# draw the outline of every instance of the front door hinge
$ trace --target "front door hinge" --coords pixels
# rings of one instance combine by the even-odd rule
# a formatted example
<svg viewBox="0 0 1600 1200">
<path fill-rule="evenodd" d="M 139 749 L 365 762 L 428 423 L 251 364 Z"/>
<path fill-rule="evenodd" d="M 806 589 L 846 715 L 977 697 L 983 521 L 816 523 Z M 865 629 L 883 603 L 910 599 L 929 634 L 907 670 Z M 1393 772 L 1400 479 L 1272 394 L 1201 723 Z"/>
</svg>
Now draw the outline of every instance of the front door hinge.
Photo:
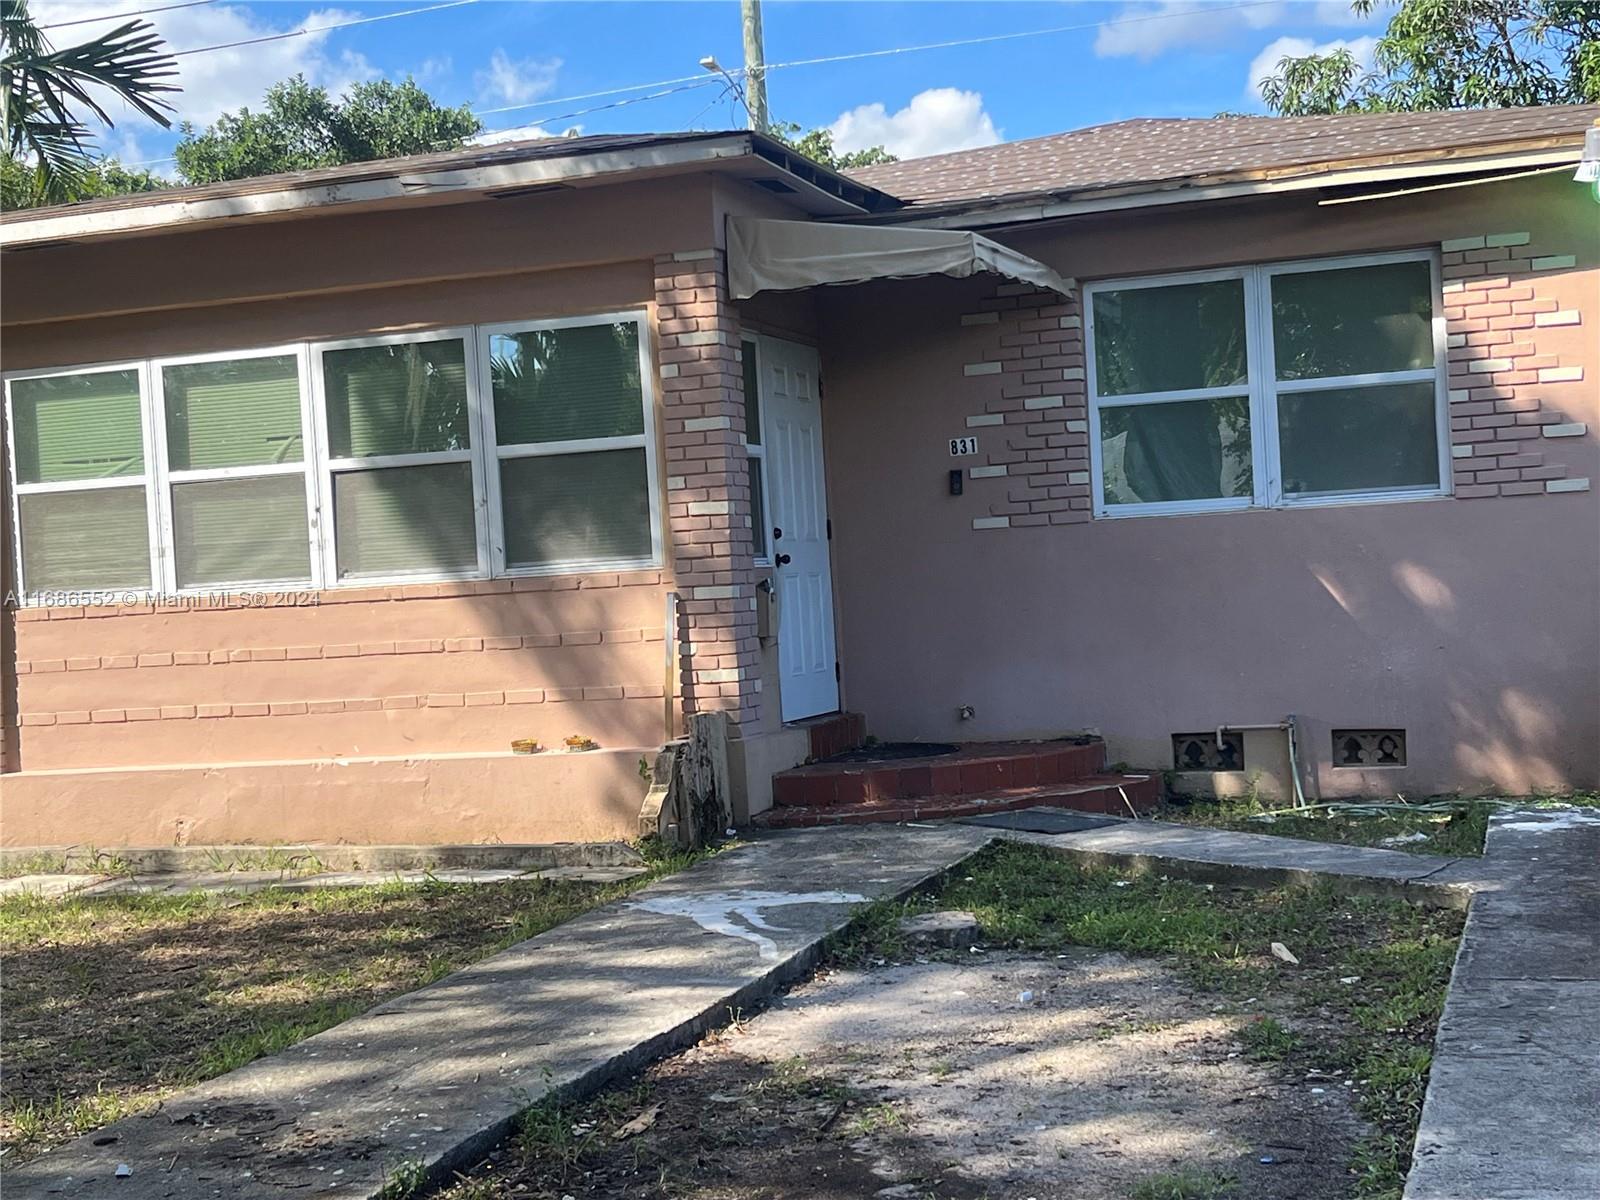
<svg viewBox="0 0 1600 1200">
<path fill-rule="evenodd" d="M 825 520 L 825 526 L 826 540 L 831 541 L 833 536 L 833 529 L 830 517 Z"/>
<path fill-rule="evenodd" d="M 841 668 L 840 661 L 836 659 L 835 664 L 835 677 L 837 683 L 841 680 Z"/>
</svg>

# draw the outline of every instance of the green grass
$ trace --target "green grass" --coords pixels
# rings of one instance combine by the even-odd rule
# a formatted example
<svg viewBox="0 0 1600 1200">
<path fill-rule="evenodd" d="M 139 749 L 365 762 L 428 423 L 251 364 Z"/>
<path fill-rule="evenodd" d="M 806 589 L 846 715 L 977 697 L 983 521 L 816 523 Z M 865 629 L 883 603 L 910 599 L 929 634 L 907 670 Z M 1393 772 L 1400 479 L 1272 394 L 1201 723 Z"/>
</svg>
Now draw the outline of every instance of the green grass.
<svg viewBox="0 0 1600 1200">
<path fill-rule="evenodd" d="M 1269 807 L 1249 798 L 1167 803 L 1155 817 L 1159 820 L 1364 847 L 1382 846 L 1386 839 L 1405 838 L 1413 839 L 1391 847 L 1411 852 L 1456 857 L 1481 856 L 1491 805 L 1483 802 L 1467 802 L 1460 813 L 1443 814 L 1429 813 L 1382 815 L 1355 815 L 1343 812 L 1314 811 L 1306 815 L 1276 813 L 1267 817 Z"/>
<path fill-rule="evenodd" d="M 1240 1030 L 1238 1038 L 1245 1052 L 1253 1059 L 1259 1061 L 1282 1061 L 1288 1058 L 1301 1042 L 1300 1036 L 1274 1017 L 1257 1017 Z"/>
<path fill-rule="evenodd" d="M 72 1136 L 151 1107 L 175 1089 L 229 1071 L 332 1027 L 395 995 L 409 991 L 694 862 L 699 856 L 656 853 L 647 874 L 613 885 L 537 879 L 483 885 L 389 882 L 365 887 L 44 899 L 34 894 L 0 898 L 0 952 L 5 956 L 4 1023 L 0 1036 L 5 1072 L 0 1104 L 0 1140 L 10 1147 L 6 1161 L 17 1161 Z"/>
<path fill-rule="evenodd" d="M 1361 1196 L 1394 1199 L 1408 1159 L 1431 1060 L 1432 1035 L 1442 1004 L 1462 920 L 1458 912 L 1424 909 L 1393 900 L 1343 896 L 1325 886 L 1252 890 L 1081 867 L 1044 849 L 1009 842 L 984 850 L 936 894 L 868 907 L 843 934 L 831 952 L 836 961 L 860 966 L 912 956 L 895 925 L 908 912 L 963 908 L 977 913 L 990 947 L 1045 954 L 1080 945 L 1166 957 L 1196 985 L 1234 1000 L 1237 1012 L 1256 1015 L 1239 1033 L 1242 1051 L 1255 1058 L 1352 1081 L 1357 1108 L 1373 1126 L 1373 1136 L 1359 1147 L 1355 1161 Z M 1286 943 L 1302 961 L 1298 968 L 1278 963 L 1268 951 L 1273 941 Z"/>
<path fill-rule="evenodd" d="M 1130 1194 L 1130 1200 L 1222 1200 L 1235 1194 L 1236 1178 L 1205 1168 L 1184 1168 L 1177 1171 L 1153 1175 L 1139 1181 Z"/>
<path fill-rule="evenodd" d="M 1303 814 L 1281 812 L 1282 802 L 1264 804 L 1255 796 L 1167 803 L 1156 815 L 1158 820 L 1373 848 L 1393 839 L 1408 839 L 1392 843 L 1389 848 L 1450 857 L 1466 857 L 1482 855 L 1489 817 L 1496 807 L 1508 803 L 1529 807 L 1600 806 L 1600 792 L 1577 792 L 1568 794 L 1527 796 L 1512 801 L 1494 797 L 1465 798 L 1431 797 L 1417 804 L 1453 803 L 1456 812 L 1403 812 L 1374 808 L 1371 813 L 1362 813 L 1355 802 L 1336 810 L 1312 809 Z"/>
<path fill-rule="evenodd" d="M 90 846 L 73 853 L 44 851 L 30 854 L 9 854 L 0 856 L 0 878 L 10 878 L 28 875 L 74 874 L 124 876 L 135 874 L 135 864 L 121 857 L 116 851 L 104 851 Z"/>
</svg>

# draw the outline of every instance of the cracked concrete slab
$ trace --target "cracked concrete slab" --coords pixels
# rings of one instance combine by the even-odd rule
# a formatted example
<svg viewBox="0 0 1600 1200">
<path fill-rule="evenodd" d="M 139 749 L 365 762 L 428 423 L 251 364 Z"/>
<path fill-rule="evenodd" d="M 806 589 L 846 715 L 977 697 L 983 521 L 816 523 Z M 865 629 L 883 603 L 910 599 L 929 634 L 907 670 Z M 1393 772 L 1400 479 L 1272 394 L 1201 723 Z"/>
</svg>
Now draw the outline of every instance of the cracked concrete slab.
<svg viewBox="0 0 1600 1200">
<path fill-rule="evenodd" d="M 1600 1187 L 1600 948 L 1600 811 L 1567 809 L 1495 814 L 1489 828 L 1486 860 L 1517 876 L 1513 884 L 1479 893 L 1469 911 L 1438 1032 L 1405 1200 L 1594 1200 Z"/>
<path fill-rule="evenodd" d="M 1011 833 L 1012 838 L 1048 846 L 1087 864 L 1137 868 L 1155 866 L 1196 878 L 1244 882 L 1268 886 L 1292 882 L 1345 881 L 1365 892 L 1386 891 L 1426 901 L 1464 907 L 1475 890 L 1497 886 L 1510 875 L 1497 864 L 1481 859 L 1453 859 L 1394 850 L 1305 841 L 1279 836 L 1146 821 L 1118 820 L 1102 827 L 1058 834 Z"/>
</svg>

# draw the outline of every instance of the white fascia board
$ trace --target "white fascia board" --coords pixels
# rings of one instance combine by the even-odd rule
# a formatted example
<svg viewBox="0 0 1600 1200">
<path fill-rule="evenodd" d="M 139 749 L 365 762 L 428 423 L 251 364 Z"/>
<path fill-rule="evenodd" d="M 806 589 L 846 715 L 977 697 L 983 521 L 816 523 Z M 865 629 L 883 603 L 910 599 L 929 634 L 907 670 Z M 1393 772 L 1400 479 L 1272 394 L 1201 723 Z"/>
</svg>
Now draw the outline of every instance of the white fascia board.
<svg viewBox="0 0 1600 1200">
<path fill-rule="evenodd" d="M 449 167 L 314 185 L 193 199 L 177 194 L 170 199 L 100 210 L 23 220 L 0 221 L 0 247 L 141 233 L 215 221 L 288 216 L 312 210 L 456 193 L 490 192 L 741 157 L 747 154 L 745 139 L 737 137 L 719 141 L 657 146 L 560 158 L 546 158 L 468 168 Z"/>
</svg>

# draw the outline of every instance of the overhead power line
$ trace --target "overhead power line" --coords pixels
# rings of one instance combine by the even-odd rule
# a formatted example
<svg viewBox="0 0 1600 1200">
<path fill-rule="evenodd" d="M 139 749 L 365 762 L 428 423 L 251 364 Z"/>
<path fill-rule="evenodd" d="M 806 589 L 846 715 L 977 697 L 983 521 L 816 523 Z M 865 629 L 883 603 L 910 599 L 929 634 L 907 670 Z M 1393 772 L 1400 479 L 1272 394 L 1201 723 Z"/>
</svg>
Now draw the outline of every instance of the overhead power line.
<svg viewBox="0 0 1600 1200">
<path fill-rule="evenodd" d="M 1277 4 L 1280 0 L 1248 0 L 1248 2 L 1117 18 L 1027 31 L 990 35 L 919 45 L 853 53 L 766 64 L 765 70 L 826 64 L 941 49 L 985 44 L 1113 26 L 1251 9 Z"/>
<path fill-rule="evenodd" d="M 1101 28 L 1260 8 L 1276 4 L 1281 0 L 1248 0 L 1240 3 L 1212 6 L 1197 10 L 1168 11 L 1037 29 L 765 64 L 766 71 L 837 63 L 1032 38 Z M 697 74 L 474 111 L 481 117 L 646 91 L 648 95 L 538 118 L 539 123 L 560 121 L 626 106 L 722 82 Z M 335 30 L 368 23 L 474 4 L 479 0 L 451 0 L 447 3 L 235 42 L 174 52 L 176 57 Z M 126 165 L 138 167 L 173 161 L 172 155 Z M 519 126 L 483 131 L 484 135 L 504 132 Z M 729 72 L 736 77 L 744 75 L 742 68 Z M 208 3 L 212 0 L 189 0 L 193 3 Z"/>
<path fill-rule="evenodd" d="M 449 2 L 420 8 L 376 15 L 323 26 L 297 29 L 281 33 L 250 38 L 228 43 L 192 48 L 170 52 L 170 57 L 174 58 L 322 33 L 387 20 L 455 8 L 478 3 L 480 0 L 449 0 Z"/>
<path fill-rule="evenodd" d="M 165 5 L 115 14 L 108 14 L 55 22 L 39 26 L 41 30 L 71 27 L 86 24 L 131 19 L 168 11 L 217 3 L 219 0 L 184 0 L 184 2 Z"/>
<path fill-rule="evenodd" d="M 1212 6 L 1204 9 L 1156 13 L 932 43 L 765 64 L 766 71 L 803 66 L 818 65 L 1022 39 L 1115 26 L 1258 8 L 1278 4 L 1282 0 L 1248 0 L 1248 2 Z M 695 74 L 569 96 L 550 98 L 477 111 L 483 116 L 623 94 L 687 82 L 704 77 Z M 729 68 L 735 77 L 744 75 L 744 68 Z"/>
</svg>

